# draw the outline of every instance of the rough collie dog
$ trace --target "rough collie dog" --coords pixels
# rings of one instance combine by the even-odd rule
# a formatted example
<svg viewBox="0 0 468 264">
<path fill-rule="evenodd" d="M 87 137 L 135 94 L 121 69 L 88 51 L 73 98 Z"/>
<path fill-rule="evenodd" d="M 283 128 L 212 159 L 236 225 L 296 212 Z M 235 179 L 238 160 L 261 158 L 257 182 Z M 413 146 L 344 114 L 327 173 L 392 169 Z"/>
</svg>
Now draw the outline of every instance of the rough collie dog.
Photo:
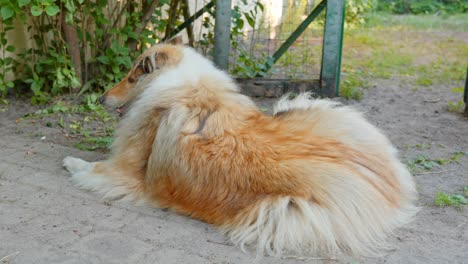
<svg viewBox="0 0 468 264">
<path fill-rule="evenodd" d="M 143 53 L 123 80 L 103 95 L 102 101 L 116 108 L 123 116 L 108 160 L 90 163 L 73 157 L 64 158 L 64 165 L 72 174 L 73 181 L 81 188 L 99 192 L 107 198 L 121 198 L 144 202 L 151 205 L 172 210 L 212 224 L 226 232 L 232 242 L 244 249 L 246 244 L 256 245 L 257 253 L 277 256 L 290 251 L 330 256 L 341 253 L 356 255 L 373 255 L 383 247 L 386 235 L 409 220 L 418 209 L 413 205 L 417 195 L 412 177 L 403 164 L 398 160 L 396 151 L 386 137 L 357 111 L 328 100 L 314 100 L 306 93 L 291 99 L 285 97 L 278 102 L 272 115 L 263 114 L 249 98 L 239 93 L 239 89 L 230 77 L 192 49 L 176 43 L 155 45 Z"/>
</svg>

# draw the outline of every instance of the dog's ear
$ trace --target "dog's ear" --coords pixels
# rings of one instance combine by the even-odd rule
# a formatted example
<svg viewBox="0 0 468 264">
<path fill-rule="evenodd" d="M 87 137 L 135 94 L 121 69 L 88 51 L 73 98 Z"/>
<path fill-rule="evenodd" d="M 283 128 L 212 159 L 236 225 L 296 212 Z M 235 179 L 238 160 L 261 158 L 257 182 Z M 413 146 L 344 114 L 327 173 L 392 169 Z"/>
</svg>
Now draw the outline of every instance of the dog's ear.
<svg viewBox="0 0 468 264">
<path fill-rule="evenodd" d="M 173 45 L 183 45 L 183 40 L 182 36 L 178 35 L 176 36 L 175 36 L 168 40 L 167 43 Z"/>
<path fill-rule="evenodd" d="M 156 53 L 142 58 L 137 64 L 134 69 L 133 75 L 129 76 L 129 81 L 132 82 L 136 81 L 136 79 L 143 75 L 153 72 L 160 69 L 161 68 L 166 64 L 168 60 L 168 56 L 165 52 L 161 51 L 161 52 Z"/>
<path fill-rule="evenodd" d="M 164 52 L 158 52 L 156 53 L 143 58 L 139 66 L 143 71 L 144 74 L 146 74 L 156 71 L 154 70 L 158 70 L 164 66 L 168 60 L 168 55 Z"/>
</svg>

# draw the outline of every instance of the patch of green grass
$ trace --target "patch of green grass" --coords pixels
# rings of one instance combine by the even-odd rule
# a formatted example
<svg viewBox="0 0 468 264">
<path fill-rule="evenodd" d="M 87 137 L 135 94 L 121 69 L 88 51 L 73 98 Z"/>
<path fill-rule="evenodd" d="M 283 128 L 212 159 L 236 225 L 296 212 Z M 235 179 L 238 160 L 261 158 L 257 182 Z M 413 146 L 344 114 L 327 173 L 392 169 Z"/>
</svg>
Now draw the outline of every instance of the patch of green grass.
<svg viewBox="0 0 468 264">
<path fill-rule="evenodd" d="M 433 168 L 438 165 L 434 160 L 432 160 L 426 156 L 422 155 L 417 155 L 416 157 L 412 159 L 407 161 L 406 164 L 411 173 L 417 173 L 426 170 L 430 170 Z"/>
<path fill-rule="evenodd" d="M 458 209 L 462 209 L 464 205 L 465 206 L 468 205 L 468 186 L 464 186 L 463 194 L 449 194 L 442 192 L 438 192 L 436 195 L 434 200 L 435 204 L 441 207 L 446 206 L 453 206 Z"/>
<path fill-rule="evenodd" d="M 74 105 L 76 104 L 68 104 L 62 101 L 58 101 L 51 105 L 35 112 L 24 115 L 23 118 L 28 119 L 47 116 L 60 113 L 66 114 L 79 113 L 84 113 L 88 114 L 93 117 L 106 122 L 117 119 L 108 113 L 104 106 L 100 105 L 97 101 L 99 97 L 97 94 L 91 94 L 84 97 L 82 104 Z"/>
<path fill-rule="evenodd" d="M 408 160 L 405 162 L 409 170 L 412 174 L 421 172 L 431 170 L 436 167 L 445 165 L 453 163 L 459 163 L 461 158 L 466 154 L 466 152 L 460 151 L 461 152 L 456 152 L 450 156 L 446 158 L 442 158 L 432 159 L 424 155 L 418 155 L 412 159 Z"/>
<path fill-rule="evenodd" d="M 374 33 L 363 39 L 359 32 L 355 33 L 349 33 L 345 38 L 345 51 L 343 54 L 343 67 L 344 71 L 350 72 L 358 70 L 363 73 L 363 76 L 367 78 L 382 78 L 387 79 L 395 75 L 400 75 L 402 72 L 407 73 L 404 70 L 412 65 L 414 58 L 414 54 L 405 51 L 387 44 L 382 44 L 386 39 L 382 32 L 372 32 Z M 375 40 L 368 40 L 372 38 Z M 348 49 L 351 51 L 346 51 Z"/>
<path fill-rule="evenodd" d="M 368 80 L 378 78 L 388 78 L 395 77 L 414 84 L 416 89 L 421 86 L 429 86 L 463 81 L 466 74 L 466 59 L 468 55 L 467 41 L 453 32 L 468 32 L 468 14 L 453 15 L 448 17 L 431 15 L 394 15 L 383 13 L 372 13 L 366 25 L 346 30 L 344 35 L 343 56 L 342 68 L 344 72 L 353 72 L 358 71 L 362 72 L 362 77 Z M 359 91 L 345 87 L 345 95 L 359 96 Z M 453 107 L 459 107 L 458 103 Z"/>
<path fill-rule="evenodd" d="M 342 59 L 342 72 L 355 75 L 351 77 L 342 77 L 340 94 L 346 98 L 360 99 L 362 95 L 363 83 L 370 80 L 379 79 L 397 78 L 403 82 L 414 84 L 415 90 L 423 86 L 432 86 L 463 81 L 466 73 L 466 59 L 468 55 L 468 48 L 467 41 L 456 32 L 468 32 L 468 14 L 460 14 L 447 16 L 441 15 L 394 15 L 380 12 L 370 14 L 367 24 L 347 28 L 344 33 Z M 275 78 L 312 79 L 317 77 L 320 71 L 321 51 L 320 39 L 323 35 L 323 30 L 319 25 L 312 23 L 310 27 L 279 60 L 274 66 L 268 76 Z M 281 30 L 281 39 L 288 37 L 292 30 Z M 257 42 L 258 50 L 264 50 L 268 48 L 266 43 Z M 458 101 L 452 107 L 459 107 Z M 298 19 L 293 16 L 289 19 Z"/>
<path fill-rule="evenodd" d="M 464 104 L 463 100 L 459 100 L 458 102 L 453 102 L 449 101 L 448 104 L 448 110 L 451 112 L 455 112 L 462 113 L 464 111 L 464 107 L 465 103 Z"/>
<path fill-rule="evenodd" d="M 358 72 L 354 73 L 351 73 L 343 77 L 341 81 L 340 88 L 340 96 L 341 96 L 347 99 L 351 99 L 360 100 L 362 97 L 363 93 L 363 89 L 369 88 L 371 85 L 363 75 L 362 73 Z"/>
<path fill-rule="evenodd" d="M 464 88 L 462 87 L 452 88 L 452 92 L 461 94 L 460 95 L 460 100 L 456 102 L 449 101 L 448 104 L 448 110 L 451 112 L 456 112 L 461 113 L 465 110 L 464 109 L 465 104 L 462 98 L 462 93 L 464 92 Z"/>
<path fill-rule="evenodd" d="M 466 155 L 466 152 L 460 151 L 458 152 L 456 152 L 447 158 L 443 158 L 435 159 L 436 162 L 441 165 L 444 165 L 452 163 L 460 163 L 460 159 L 465 155 Z"/>
<path fill-rule="evenodd" d="M 382 12 L 377 12 L 369 15 L 368 20 L 367 27 L 376 28 L 386 27 L 395 28 L 402 28 L 431 31 L 438 30 L 446 30 L 462 32 L 468 31 L 468 13 L 460 14 L 456 14 L 448 16 L 424 15 L 394 15 Z"/>
<path fill-rule="evenodd" d="M 112 136 L 114 132 L 114 126 L 117 122 L 117 118 L 109 114 L 105 108 L 97 102 L 99 97 L 97 94 L 89 94 L 84 97 L 81 104 L 74 104 L 73 102 L 59 101 L 35 112 L 26 115 L 21 119 L 40 119 L 44 120 L 46 126 L 50 127 L 57 126 L 66 133 L 73 135 L 80 140 L 75 146 L 80 149 L 85 150 L 92 150 L 108 148 L 112 141 Z M 55 119 L 57 121 L 50 121 Z"/>
<path fill-rule="evenodd" d="M 419 144 L 411 145 L 405 144 L 403 147 L 407 149 L 410 148 L 421 149 L 419 150 L 426 149 L 430 149 L 432 148 L 432 144 L 430 143 L 417 143 Z"/>
<path fill-rule="evenodd" d="M 433 83 L 432 79 L 424 76 L 418 76 L 416 80 L 416 84 L 420 86 L 429 86 L 433 84 Z"/>
<path fill-rule="evenodd" d="M 433 84 L 434 82 L 439 83 L 444 83 L 456 81 L 460 81 L 464 80 L 466 72 L 466 65 L 461 61 L 453 61 L 449 63 L 447 61 L 443 62 L 439 57 L 437 60 L 425 65 L 419 65 L 410 67 L 407 71 L 412 73 L 411 75 L 416 76 L 416 83 L 425 86 Z"/>
<path fill-rule="evenodd" d="M 348 99 L 361 100 L 362 98 L 363 92 L 361 88 L 353 86 L 343 85 L 341 85 L 340 88 L 340 96 L 344 98 L 350 100 Z"/>
<path fill-rule="evenodd" d="M 0 112 L 4 112 L 8 111 L 8 107 L 9 103 L 8 100 L 1 98 L 0 99 Z"/>
<path fill-rule="evenodd" d="M 384 40 L 381 38 L 376 38 L 372 31 L 353 30 L 350 33 L 347 37 L 352 38 L 352 41 L 361 45 L 366 46 L 380 46 L 385 44 Z"/>
<path fill-rule="evenodd" d="M 84 139 L 75 144 L 75 147 L 81 150 L 92 151 L 99 149 L 109 148 L 113 141 L 113 137 L 85 137 Z"/>
</svg>

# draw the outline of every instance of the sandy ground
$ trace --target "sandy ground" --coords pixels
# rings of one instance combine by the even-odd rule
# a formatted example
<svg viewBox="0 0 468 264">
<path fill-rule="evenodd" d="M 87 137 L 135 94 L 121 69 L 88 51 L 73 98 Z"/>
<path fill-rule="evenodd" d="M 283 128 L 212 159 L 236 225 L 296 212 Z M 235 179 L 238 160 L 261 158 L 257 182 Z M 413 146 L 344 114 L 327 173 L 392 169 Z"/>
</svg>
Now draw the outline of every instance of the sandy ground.
<svg viewBox="0 0 468 264">
<path fill-rule="evenodd" d="M 69 174 L 61 166 L 63 158 L 68 155 L 76 156 L 92 161 L 104 158 L 106 153 L 80 151 L 68 144 L 59 129 L 45 126 L 39 121 L 14 122 L 21 116 L 36 109 L 19 100 L 11 100 L 9 110 L 0 114 L 0 263 L 208 263 L 255 263 L 254 254 L 245 254 L 230 243 L 210 225 L 172 212 L 125 203 L 100 200 L 98 195 L 80 190 L 73 186 L 69 179 Z M 468 151 L 468 119 L 447 110 L 447 101 L 459 101 L 458 95 L 450 92 L 451 87 L 437 86 L 415 90 L 412 85 L 394 80 L 377 81 L 377 86 L 367 91 L 361 102 L 347 101 L 366 113 L 370 120 L 384 131 L 400 150 L 402 160 L 412 159 L 417 155 L 425 155 L 431 158 L 445 158 L 459 151 Z M 255 262 L 262 263 L 468 263 L 468 208 L 458 210 L 452 207 L 438 207 L 434 205 L 434 197 L 437 192 L 460 193 L 463 186 L 468 186 L 468 155 L 464 155 L 459 162 L 436 167 L 424 174 L 415 175 L 420 195 L 419 204 L 423 208 L 413 222 L 397 231 L 388 239 L 394 248 L 379 258 L 353 258 L 338 256 L 334 259 L 291 258 L 283 259 L 263 258 Z M 270 99 L 258 102 L 263 107 L 271 107 Z"/>
</svg>

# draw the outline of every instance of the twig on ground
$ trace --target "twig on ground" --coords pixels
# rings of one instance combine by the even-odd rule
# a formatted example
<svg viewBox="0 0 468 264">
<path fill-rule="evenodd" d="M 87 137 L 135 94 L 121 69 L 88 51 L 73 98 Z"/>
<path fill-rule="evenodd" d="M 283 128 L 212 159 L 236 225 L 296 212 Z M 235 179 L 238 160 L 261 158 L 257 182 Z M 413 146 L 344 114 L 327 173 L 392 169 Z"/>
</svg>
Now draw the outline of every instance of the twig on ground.
<svg viewBox="0 0 468 264">
<path fill-rule="evenodd" d="M 450 169 L 448 170 L 437 171 L 431 172 L 426 172 L 418 173 L 414 173 L 414 175 L 420 175 L 435 174 L 439 174 L 448 172 L 455 171 L 455 169 Z"/>
<path fill-rule="evenodd" d="M 13 253 L 8 255 L 1 258 L 0 261 L 1 262 L 7 259 L 7 258 L 11 257 L 20 253 L 21 252 L 15 252 Z"/>
<path fill-rule="evenodd" d="M 305 260 L 325 260 L 338 261 L 338 259 L 334 257 L 304 257 L 291 255 L 289 256 L 284 256 L 280 258 L 283 259 L 288 259 Z"/>
<path fill-rule="evenodd" d="M 438 98 L 434 99 L 428 99 L 424 100 L 424 102 L 431 103 L 435 103 L 441 101 L 441 98 Z"/>
<path fill-rule="evenodd" d="M 466 221 L 462 223 L 455 228 L 451 231 L 453 233 L 459 229 L 461 227 L 468 223 L 468 221 L 467 223 Z"/>
<path fill-rule="evenodd" d="M 231 245 L 226 243 L 214 241 L 208 239 L 207 242 L 215 244 L 218 244 L 228 246 L 233 246 Z"/>
</svg>

